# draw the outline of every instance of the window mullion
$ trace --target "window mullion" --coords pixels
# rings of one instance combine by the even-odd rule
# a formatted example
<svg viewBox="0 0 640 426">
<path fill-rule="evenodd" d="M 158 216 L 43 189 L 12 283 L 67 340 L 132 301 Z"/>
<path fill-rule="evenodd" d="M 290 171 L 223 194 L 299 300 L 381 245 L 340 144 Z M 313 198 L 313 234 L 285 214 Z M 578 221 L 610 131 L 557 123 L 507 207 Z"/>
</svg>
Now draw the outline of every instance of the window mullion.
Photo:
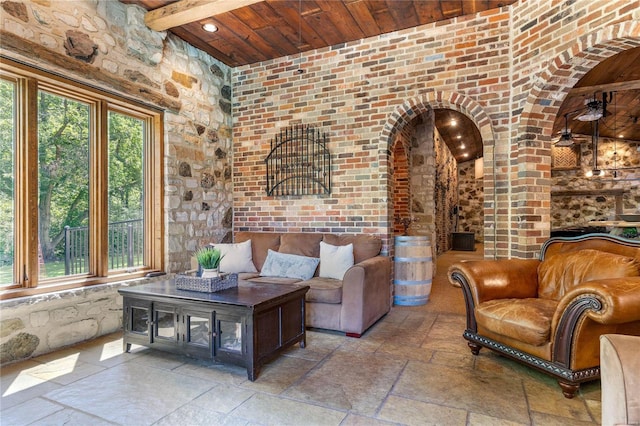
<svg viewBox="0 0 640 426">
<path fill-rule="evenodd" d="M 107 101 L 96 102 L 92 120 L 92 133 L 90 163 L 90 235 L 91 271 L 98 276 L 103 277 L 108 275 L 108 234 L 109 230 L 108 215 L 108 112 Z"/>
<path fill-rule="evenodd" d="M 17 88 L 16 135 L 16 150 L 15 231 L 15 276 L 19 284 L 25 287 L 34 287 L 38 286 L 39 264 L 38 249 L 39 245 L 38 236 L 38 128 L 28 123 L 37 123 L 37 97 L 38 89 L 36 80 L 28 78 L 18 80 Z"/>
<path fill-rule="evenodd" d="M 145 256 L 146 264 L 155 269 L 164 270 L 164 254 L 161 243 L 164 235 L 163 208 L 162 161 L 164 154 L 163 146 L 158 136 L 163 134 L 164 130 L 160 115 L 147 119 L 145 149 L 145 154 L 147 158 L 145 162 L 145 234 L 146 238 L 145 245 Z"/>
</svg>

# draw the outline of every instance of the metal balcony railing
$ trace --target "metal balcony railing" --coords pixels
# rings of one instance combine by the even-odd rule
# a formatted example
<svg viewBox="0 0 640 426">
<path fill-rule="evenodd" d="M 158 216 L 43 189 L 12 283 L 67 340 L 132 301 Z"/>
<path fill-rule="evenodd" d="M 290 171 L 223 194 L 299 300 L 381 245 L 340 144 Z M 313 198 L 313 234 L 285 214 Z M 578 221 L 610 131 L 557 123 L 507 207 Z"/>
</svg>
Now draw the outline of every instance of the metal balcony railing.
<svg viewBox="0 0 640 426">
<path fill-rule="evenodd" d="M 108 238 L 109 254 L 108 261 L 110 270 L 123 269 L 141 265 L 144 263 L 144 236 L 142 219 L 109 223 Z M 65 275 L 83 274 L 89 272 L 89 239 L 88 227 L 72 227 L 66 226 L 64 230 L 65 234 L 64 242 L 65 246 Z"/>
</svg>

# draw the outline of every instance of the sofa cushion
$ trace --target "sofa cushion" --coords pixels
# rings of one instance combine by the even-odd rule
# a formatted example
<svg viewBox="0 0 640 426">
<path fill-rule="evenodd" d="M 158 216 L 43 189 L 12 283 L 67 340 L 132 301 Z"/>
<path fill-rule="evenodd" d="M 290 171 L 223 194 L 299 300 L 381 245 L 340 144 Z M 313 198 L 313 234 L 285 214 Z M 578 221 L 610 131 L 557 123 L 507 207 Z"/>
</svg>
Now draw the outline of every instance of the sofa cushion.
<svg viewBox="0 0 640 426">
<path fill-rule="evenodd" d="M 281 237 L 281 242 L 279 252 L 284 253 L 310 257 L 315 258 L 319 258 L 320 252 L 319 244 L 323 237 L 320 233 L 316 234 L 310 233 L 284 233 Z"/>
<path fill-rule="evenodd" d="M 272 276 L 254 276 L 252 277 L 248 277 L 244 279 L 252 283 L 269 284 L 294 284 L 302 282 L 299 278 L 278 277 Z"/>
<path fill-rule="evenodd" d="M 636 259 L 598 250 L 585 249 L 579 251 L 556 254 L 545 259 L 538 267 L 538 297 L 556 300 L 560 299 L 573 287 L 583 282 L 601 279 L 631 277 L 640 275 L 640 266 Z"/>
<path fill-rule="evenodd" d="M 340 304 L 342 301 L 342 280 L 338 280 L 330 278 L 314 277 L 310 279 L 299 283 L 301 285 L 309 285 L 311 289 L 307 292 L 305 300 L 308 302 L 315 302 L 333 304 Z"/>
<path fill-rule="evenodd" d="M 295 278 L 307 280 L 313 277 L 319 262 L 319 258 L 296 255 L 277 252 L 269 249 L 267 257 L 263 266 L 260 272 L 260 276 L 267 277 L 278 277 Z"/>
<path fill-rule="evenodd" d="M 220 272 L 230 273 L 251 272 L 258 272 L 252 260 L 252 250 L 251 239 L 240 243 L 228 244 L 214 244 L 213 246 L 220 250 L 222 257 L 219 267 Z"/>
<path fill-rule="evenodd" d="M 524 299 L 497 299 L 481 303 L 475 310 L 475 315 L 478 325 L 494 333 L 508 337 L 536 346 L 543 345 L 549 341 L 552 318 L 557 306 L 557 302 L 549 299 L 532 298 Z"/>
<path fill-rule="evenodd" d="M 331 234 L 324 234 L 323 241 L 334 246 L 353 244 L 354 259 L 354 263 L 359 263 L 367 259 L 372 258 L 378 255 L 382 247 L 382 240 L 378 237 L 366 234 L 345 234 L 341 235 Z"/>
<path fill-rule="evenodd" d="M 333 278 L 338 280 L 342 280 L 347 270 L 354 265 L 353 244 L 350 244 L 342 246 L 334 246 L 321 241 L 320 244 L 320 266 L 319 277 L 328 278 Z"/>
<path fill-rule="evenodd" d="M 252 252 L 253 262 L 257 269 L 261 270 L 268 253 L 268 248 L 278 252 L 280 245 L 280 233 L 257 232 L 241 231 L 235 234 L 235 242 L 242 242 L 251 239 L 252 243 Z"/>
</svg>

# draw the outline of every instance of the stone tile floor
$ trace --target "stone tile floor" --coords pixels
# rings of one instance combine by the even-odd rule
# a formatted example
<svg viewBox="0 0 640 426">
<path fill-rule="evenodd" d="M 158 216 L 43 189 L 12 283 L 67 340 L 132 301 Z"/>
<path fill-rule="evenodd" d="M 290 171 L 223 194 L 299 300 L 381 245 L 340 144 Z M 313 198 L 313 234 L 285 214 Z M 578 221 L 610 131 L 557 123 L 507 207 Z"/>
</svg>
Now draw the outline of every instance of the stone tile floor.
<svg viewBox="0 0 640 426">
<path fill-rule="evenodd" d="M 235 366 L 209 363 L 135 346 L 130 353 L 123 353 L 121 334 L 117 333 L 2 368 L 1 377 L 0 423 L 4 426 L 33 425 L 211 425 L 217 424 L 244 425 L 559 425 L 598 424 L 601 413 L 599 381 L 583 385 L 578 396 L 571 400 L 564 398 L 554 379 L 484 350 L 476 357 L 471 354 L 461 336 L 465 323 L 464 315 L 433 310 L 429 304 L 419 307 L 396 307 L 359 339 L 323 331 L 308 331 L 306 348 L 292 347 L 282 356 L 263 367 L 255 383 L 248 381 L 245 369 Z M 439 275 L 447 271 L 438 261 Z"/>
</svg>

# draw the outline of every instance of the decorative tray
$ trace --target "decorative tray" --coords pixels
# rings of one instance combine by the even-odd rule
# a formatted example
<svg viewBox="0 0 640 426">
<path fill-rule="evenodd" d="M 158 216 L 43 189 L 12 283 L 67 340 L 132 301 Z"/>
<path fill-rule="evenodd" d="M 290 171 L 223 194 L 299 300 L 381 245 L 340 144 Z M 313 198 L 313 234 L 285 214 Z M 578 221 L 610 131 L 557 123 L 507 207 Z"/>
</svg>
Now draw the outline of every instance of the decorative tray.
<svg viewBox="0 0 640 426">
<path fill-rule="evenodd" d="M 238 286 L 238 275 L 234 273 L 230 274 L 222 274 L 218 277 L 207 278 L 203 278 L 192 275 L 184 274 L 176 274 L 175 281 L 177 289 L 183 290 L 203 292 L 215 292 Z"/>
</svg>

